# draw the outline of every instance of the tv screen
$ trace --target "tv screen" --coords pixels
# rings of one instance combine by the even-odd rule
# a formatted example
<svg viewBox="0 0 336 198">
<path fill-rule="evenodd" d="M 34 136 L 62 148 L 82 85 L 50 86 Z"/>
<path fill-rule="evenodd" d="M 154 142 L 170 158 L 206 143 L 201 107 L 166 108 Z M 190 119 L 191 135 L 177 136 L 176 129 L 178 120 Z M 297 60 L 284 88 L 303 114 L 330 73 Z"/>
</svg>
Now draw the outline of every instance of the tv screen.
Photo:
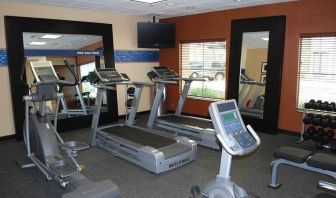
<svg viewBox="0 0 336 198">
<path fill-rule="evenodd" d="M 138 47 L 141 48 L 174 48 L 175 46 L 175 24 L 171 23 L 155 23 L 139 22 L 137 26 L 137 35 Z"/>
</svg>

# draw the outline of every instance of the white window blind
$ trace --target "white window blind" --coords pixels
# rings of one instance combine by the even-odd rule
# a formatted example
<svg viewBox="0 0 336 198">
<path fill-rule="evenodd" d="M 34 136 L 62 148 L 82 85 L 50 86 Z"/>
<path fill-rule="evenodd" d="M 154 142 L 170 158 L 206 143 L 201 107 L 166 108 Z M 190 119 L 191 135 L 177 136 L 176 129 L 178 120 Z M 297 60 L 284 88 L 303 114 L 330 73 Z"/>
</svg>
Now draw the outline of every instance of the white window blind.
<svg viewBox="0 0 336 198">
<path fill-rule="evenodd" d="M 208 82 L 198 82 L 196 81 L 192 82 L 188 95 L 194 97 L 199 97 L 205 99 L 225 99 L 225 77 L 226 55 L 226 41 L 217 41 L 215 42 L 210 42 L 188 43 L 183 43 L 181 47 L 181 57 L 182 73 L 182 77 L 196 77 L 207 76 L 212 77 L 216 80 Z"/>
<path fill-rule="evenodd" d="M 309 37 L 305 38 L 301 38 L 300 47 L 298 86 L 298 92 L 297 107 L 301 109 L 304 103 L 309 101 L 311 99 L 326 101 L 332 101 L 336 102 L 336 37 Z"/>
</svg>

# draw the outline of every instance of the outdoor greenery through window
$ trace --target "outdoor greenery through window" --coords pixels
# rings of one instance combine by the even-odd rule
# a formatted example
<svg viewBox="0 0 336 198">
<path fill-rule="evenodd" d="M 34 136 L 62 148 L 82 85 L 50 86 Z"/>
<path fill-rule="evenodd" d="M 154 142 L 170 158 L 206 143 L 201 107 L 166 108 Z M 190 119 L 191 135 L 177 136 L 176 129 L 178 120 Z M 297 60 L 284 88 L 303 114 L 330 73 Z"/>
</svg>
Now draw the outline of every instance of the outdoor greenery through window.
<svg viewBox="0 0 336 198">
<path fill-rule="evenodd" d="M 192 82 L 188 95 L 188 96 L 199 97 L 206 99 L 225 99 L 225 76 L 226 54 L 226 41 L 217 41 L 215 42 L 184 43 L 182 44 L 181 49 L 182 77 L 197 77 L 208 76 L 214 78 L 214 81 L 202 82 L 196 81 Z"/>
<path fill-rule="evenodd" d="M 298 86 L 298 92 L 297 107 L 302 110 L 303 104 L 311 99 L 333 102 L 336 102 L 336 37 L 332 37 L 313 37 L 301 38 L 300 48 Z"/>
</svg>

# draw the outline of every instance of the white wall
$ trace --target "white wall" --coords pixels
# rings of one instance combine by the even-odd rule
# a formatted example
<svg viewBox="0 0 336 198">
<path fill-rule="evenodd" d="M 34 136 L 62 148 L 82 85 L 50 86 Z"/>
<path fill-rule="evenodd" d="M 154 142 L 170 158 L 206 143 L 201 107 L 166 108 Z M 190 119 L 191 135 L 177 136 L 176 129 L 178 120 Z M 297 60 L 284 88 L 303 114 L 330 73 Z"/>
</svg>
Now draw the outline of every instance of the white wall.
<svg viewBox="0 0 336 198">
<path fill-rule="evenodd" d="M 146 17 L 135 17 L 112 13 L 75 9 L 34 4 L 14 3 L 0 2 L 0 49 L 6 49 L 4 22 L 4 16 L 18 16 L 67 20 L 106 23 L 113 25 L 114 50 L 137 50 L 136 37 L 136 27 L 137 22 L 151 20 Z M 0 109 L 0 137 L 8 135 L 15 134 L 14 127 L 12 107 L 8 69 L 7 67 L 0 67 L 0 87 L 2 98 L 1 96 Z M 141 81 L 148 81 L 146 74 L 152 66 L 158 65 L 158 63 L 119 63 L 115 65 L 120 71 L 128 74 L 132 80 Z M 143 92 L 139 107 L 139 111 L 145 111 L 150 109 L 150 96 L 148 88 L 143 91 Z M 118 99 L 119 115 L 124 114 L 124 93 L 122 89 L 118 87 Z"/>
</svg>

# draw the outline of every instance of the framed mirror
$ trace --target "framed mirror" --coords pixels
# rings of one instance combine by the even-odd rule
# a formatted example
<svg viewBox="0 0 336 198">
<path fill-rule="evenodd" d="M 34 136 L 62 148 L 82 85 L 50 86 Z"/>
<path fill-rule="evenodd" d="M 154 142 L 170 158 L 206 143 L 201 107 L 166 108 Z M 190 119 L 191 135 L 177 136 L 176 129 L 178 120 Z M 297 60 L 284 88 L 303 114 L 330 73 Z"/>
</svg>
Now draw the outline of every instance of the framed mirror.
<svg viewBox="0 0 336 198">
<path fill-rule="evenodd" d="M 115 67 L 114 62 L 114 56 L 112 32 L 112 24 L 106 24 L 45 19 L 5 16 L 6 37 L 8 54 L 8 60 L 15 126 L 16 138 L 22 140 L 22 129 L 24 118 L 24 103 L 21 98 L 28 93 L 28 89 L 25 83 L 30 84 L 35 81 L 38 81 L 38 72 L 44 72 L 42 69 L 34 71 L 34 65 L 45 64 L 52 68 L 57 78 L 73 82 L 73 86 L 59 87 L 59 91 L 64 93 L 64 98 L 61 103 L 61 107 L 58 125 L 58 131 L 64 131 L 87 127 L 91 125 L 92 114 L 95 102 L 96 90 L 87 80 L 88 73 L 96 68 L 104 68 Z M 105 123 L 117 121 L 117 101 L 115 92 L 109 92 L 104 101 L 105 105 L 101 117 L 101 122 Z M 53 114 L 55 107 L 55 103 L 51 102 L 48 105 L 48 113 Z M 24 82 L 20 79 L 22 74 Z"/>
<path fill-rule="evenodd" d="M 258 131 L 269 133 L 277 133 L 278 129 L 279 109 L 280 105 L 281 83 L 282 69 L 284 49 L 285 25 L 285 16 L 268 17 L 233 20 L 231 25 L 230 62 L 227 97 L 229 99 L 236 99 L 243 118 L 246 123 L 250 124 Z"/>
</svg>

